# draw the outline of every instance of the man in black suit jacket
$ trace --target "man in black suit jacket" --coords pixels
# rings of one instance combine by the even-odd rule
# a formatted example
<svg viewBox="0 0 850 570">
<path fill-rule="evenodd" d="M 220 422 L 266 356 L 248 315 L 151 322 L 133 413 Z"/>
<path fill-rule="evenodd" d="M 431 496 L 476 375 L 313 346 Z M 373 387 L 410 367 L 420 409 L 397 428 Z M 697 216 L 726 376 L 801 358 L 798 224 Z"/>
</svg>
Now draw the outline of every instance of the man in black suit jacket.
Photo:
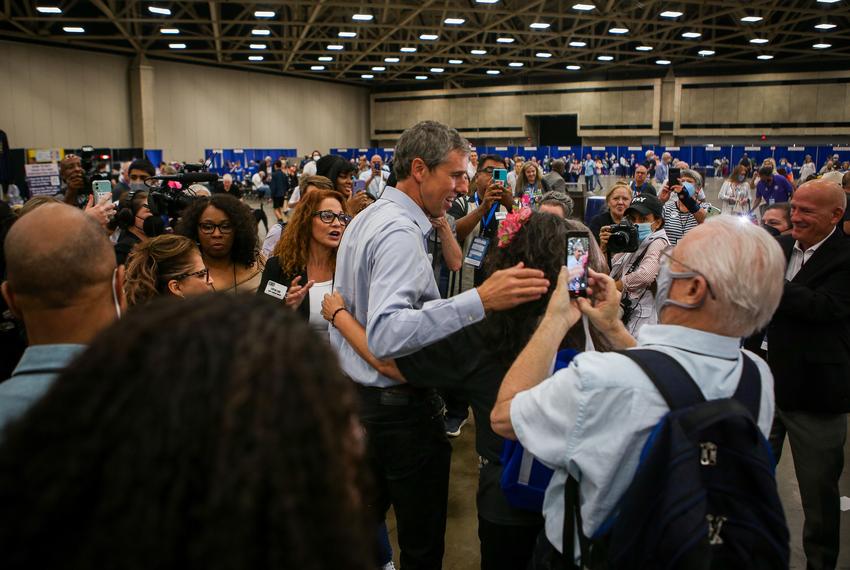
<svg viewBox="0 0 850 570">
<path fill-rule="evenodd" d="M 817 179 L 800 186 L 792 198 L 792 233 L 778 238 L 788 261 L 785 288 L 781 302 L 767 330 L 768 360 L 775 378 L 776 412 L 771 441 L 778 462 L 786 434 L 789 438 L 805 516 L 803 543 L 809 569 L 836 568 L 839 546 L 840 499 L 838 484 L 844 462 L 843 453 L 847 429 L 847 413 L 850 409 L 850 243 L 836 226 L 843 216 L 845 205 L 844 193 L 836 183 Z"/>
</svg>

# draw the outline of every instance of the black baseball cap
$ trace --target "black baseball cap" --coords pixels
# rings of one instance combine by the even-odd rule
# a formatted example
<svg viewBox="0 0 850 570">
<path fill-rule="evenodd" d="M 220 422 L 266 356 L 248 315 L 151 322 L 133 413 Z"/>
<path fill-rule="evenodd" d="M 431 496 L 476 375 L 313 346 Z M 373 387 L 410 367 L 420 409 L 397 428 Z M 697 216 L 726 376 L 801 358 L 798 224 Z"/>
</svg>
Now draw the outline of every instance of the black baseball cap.
<svg viewBox="0 0 850 570">
<path fill-rule="evenodd" d="M 628 215 L 629 211 L 632 210 L 642 215 L 652 214 L 657 218 L 662 218 L 662 203 L 653 195 L 644 193 L 637 196 L 633 199 L 625 214 Z"/>
</svg>

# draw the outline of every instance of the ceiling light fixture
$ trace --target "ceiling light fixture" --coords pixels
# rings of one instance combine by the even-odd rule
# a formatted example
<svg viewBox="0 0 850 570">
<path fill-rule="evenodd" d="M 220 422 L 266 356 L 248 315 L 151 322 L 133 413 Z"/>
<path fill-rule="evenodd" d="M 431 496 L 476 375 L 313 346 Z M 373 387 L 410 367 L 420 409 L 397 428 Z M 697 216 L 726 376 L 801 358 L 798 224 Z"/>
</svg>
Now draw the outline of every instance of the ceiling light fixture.
<svg viewBox="0 0 850 570">
<path fill-rule="evenodd" d="M 682 16 L 684 12 L 669 10 L 663 12 L 662 13 L 661 11 L 660 16 L 666 18 L 678 18 Z"/>
<path fill-rule="evenodd" d="M 671 63 L 671 61 L 666 59 L 659 59 L 655 61 L 656 64 L 661 65 L 670 65 Z"/>
<path fill-rule="evenodd" d="M 824 43 L 818 43 L 811 46 L 815 49 L 826 49 L 832 47 L 832 44 Z"/>
<path fill-rule="evenodd" d="M 501 71 L 497 70 L 488 70 L 485 72 L 489 75 L 499 75 Z"/>
<path fill-rule="evenodd" d="M 698 51 L 698 55 L 703 56 L 710 56 L 715 55 L 715 51 L 713 50 L 712 50 L 705 49 L 703 50 Z"/>
<path fill-rule="evenodd" d="M 495 42 L 499 43 L 510 44 L 515 42 L 515 39 L 510 37 L 497 37 Z"/>
<path fill-rule="evenodd" d="M 263 56 L 251 55 L 253 56 L 249 56 L 248 59 L 250 61 L 262 61 L 264 60 L 264 56 Z"/>
<path fill-rule="evenodd" d="M 414 47 L 402 47 L 401 46 L 400 51 L 404 53 L 415 53 L 418 49 Z"/>
<path fill-rule="evenodd" d="M 331 62 L 333 61 L 333 57 L 329 56 L 321 56 L 317 58 L 319 60 L 317 61 L 327 62 Z"/>
<path fill-rule="evenodd" d="M 820 3 L 830 4 L 839 2 L 841 0 L 816 0 Z"/>
<path fill-rule="evenodd" d="M 448 25 L 461 25 L 465 23 L 465 19 L 461 18 L 446 18 L 445 20 L 444 18 L 444 23 Z"/>
<path fill-rule="evenodd" d="M 511 62 L 507 64 L 509 65 L 507 66 L 515 68 L 520 68 L 524 66 L 524 63 L 520 62 Z"/>
<path fill-rule="evenodd" d="M 571 41 L 570 43 L 569 41 L 569 46 L 574 47 L 586 47 L 587 43 L 583 41 Z"/>
<path fill-rule="evenodd" d="M 614 59 L 614 57 L 613 56 L 605 55 L 601 55 L 597 57 L 597 60 L 602 61 L 613 61 Z"/>
<path fill-rule="evenodd" d="M 457 59 L 452 59 L 448 60 L 449 65 L 450 64 L 457 65 L 463 64 L 463 60 Z"/>
<path fill-rule="evenodd" d="M 339 51 L 344 49 L 344 45 L 334 44 L 329 44 L 331 45 L 327 45 L 327 49 L 330 50 L 335 51 Z"/>
<path fill-rule="evenodd" d="M 756 44 L 765 44 L 769 42 L 769 40 L 764 38 L 756 38 L 749 40 L 749 43 Z"/>
<path fill-rule="evenodd" d="M 325 70 L 325 66 L 321 65 L 314 65 L 309 68 L 313 71 L 321 71 Z"/>
<path fill-rule="evenodd" d="M 748 16 L 741 18 L 740 22 L 749 23 L 753 23 L 762 21 L 765 18 L 758 16 Z"/>
<path fill-rule="evenodd" d="M 65 26 L 62 30 L 68 33 L 85 33 L 85 29 L 83 27 L 75 26 Z"/>
<path fill-rule="evenodd" d="M 431 69 L 430 67 L 430 72 L 435 73 L 442 73 L 445 71 L 444 68 L 438 67 L 432 67 Z"/>
<path fill-rule="evenodd" d="M 36 9 L 39 13 L 46 14 L 61 14 L 62 10 L 58 7 L 54 6 L 37 6 Z"/>
<path fill-rule="evenodd" d="M 653 51 L 654 48 L 652 46 L 640 45 L 635 48 L 636 51 L 646 52 Z"/>
<path fill-rule="evenodd" d="M 537 52 L 535 55 L 536 57 L 541 58 L 551 58 L 552 56 L 552 54 L 548 52 Z"/>
<path fill-rule="evenodd" d="M 435 34 L 421 34 L 419 37 L 420 40 L 429 41 L 437 40 L 439 36 Z"/>
<path fill-rule="evenodd" d="M 579 11 L 591 11 L 595 9 L 595 5 L 591 4 L 590 4 L 579 3 L 572 6 L 572 9 Z"/>
<path fill-rule="evenodd" d="M 374 66 L 370 69 L 373 71 L 377 72 L 381 72 L 386 70 L 386 67 L 382 66 Z"/>
<path fill-rule="evenodd" d="M 572 71 L 576 71 L 581 69 L 581 66 L 577 65 L 568 65 L 564 68 Z"/>
<path fill-rule="evenodd" d="M 397 63 L 401 60 L 397 57 L 385 57 L 384 60 L 384 62 L 389 63 Z"/>
<path fill-rule="evenodd" d="M 265 44 L 257 44 L 253 43 L 249 45 L 250 50 L 251 49 L 258 50 L 262 50 L 267 49 L 267 45 Z"/>
<path fill-rule="evenodd" d="M 427 80 L 428 78 L 428 76 L 422 75 L 418 75 L 414 77 L 416 78 L 414 79 L 419 80 Z"/>
<path fill-rule="evenodd" d="M 171 14 L 171 9 L 155 6 L 148 6 L 148 11 L 154 14 L 170 16 Z"/>
<path fill-rule="evenodd" d="M 469 52 L 473 55 L 486 55 L 487 53 L 487 51 L 482 49 L 473 49 Z"/>
<path fill-rule="evenodd" d="M 627 34 L 629 31 L 629 29 L 624 27 L 613 27 L 608 29 L 608 33 L 612 34 L 619 35 Z"/>
<path fill-rule="evenodd" d="M 160 31 L 161 34 L 167 34 L 172 35 L 181 33 L 180 32 L 180 30 L 176 28 L 161 28 Z"/>
<path fill-rule="evenodd" d="M 477 3 L 486 4 L 494 4 L 498 2 L 498 0 L 476 0 Z"/>
<path fill-rule="evenodd" d="M 353 38 L 357 36 L 356 32 L 345 31 L 342 31 L 338 32 L 338 37 L 343 38 Z"/>
<path fill-rule="evenodd" d="M 374 77 L 374 75 L 370 74 L 361 74 L 361 78 L 364 79 L 373 79 Z"/>
<path fill-rule="evenodd" d="M 534 22 L 529 25 L 530 28 L 535 29 L 545 29 L 550 28 L 551 24 L 543 22 Z"/>
<path fill-rule="evenodd" d="M 271 34 L 271 30 L 262 28 L 257 28 L 252 30 L 252 35 L 259 36 L 270 36 Z"/>
<path fill-rule="evenodd" d="M 835 24 L 824 22 L 825 23 L 821 23 L 814 26 L 816 29 L 823 30 L 829 30 L 833 29 L 837 27 L 837 25 Z"/>
<path fill-rule="evenodd" d="M 374 16 L 370 14 L 355 14 L 352 16 L 352 20 L 357 21 L 369 21 L 373 20 Z"/>
<path fill-rule="evenodd" d="M 682 37 L 689 39 L 694 39 L 698 38 L 702 36 L 702 33 L 696 32 L 683 32 Z"/>
<path fill-rule="evenodd" d="M 771 60 L 775 57 L 773 55 L 769 55 L 765 54 L 763 55 L 761 55 L 757 56 L 757 59 L 762 60 Z"/>
<path fill-rule="evenodd" d="M 185 43 L 170 43 L 169 46 L 170 49 L 184 49 L 187 47 Z"/>
<path fill-rule="evenodd" d="M 254 16 L 257 18 L 274 18 L 276 14 L 274 11 L 260 10 L 254 12 Z"/>
</svg>

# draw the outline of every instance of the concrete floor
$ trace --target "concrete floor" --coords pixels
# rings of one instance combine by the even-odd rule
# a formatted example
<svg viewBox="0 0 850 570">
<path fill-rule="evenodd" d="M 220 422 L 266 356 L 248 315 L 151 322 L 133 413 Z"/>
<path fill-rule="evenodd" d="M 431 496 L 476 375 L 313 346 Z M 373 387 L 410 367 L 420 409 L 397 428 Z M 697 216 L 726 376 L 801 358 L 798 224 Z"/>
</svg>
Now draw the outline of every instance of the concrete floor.
<svg viewBox="0 0 850 570">
<path fill-rule="evenodd" d="M 446 538 L 446 551 L 442 567 L 447 570 L 478 570 L 480 566 L 475 497 L 477 486 L 477 455 L 474 448 L 474 422 L 470 416 L 470 421 L 464 428 L 461 436 L 452 440 L 453 450 Z M 791 536 L 791 570 L 804 570 L 806 566 L 802 548 L 802 534 L 803 514 L 790 449 L 787 442 L 777 472 L 777 481 Z M 841 549 L 838 568 L 844 570 L 850 570 L 850 504 L 842 514 L 841 529 Z M 850 439 L 845 448 L 845 467 L 840 483 L 841 496 L 850 497 L 850 470 L 846 467 L 850 459 Z M 395 556 L 395 562 L 398 567 L 398 549 L 395 530 L 395 522 L 390 512 L 388 526 Z"/>
</svg>

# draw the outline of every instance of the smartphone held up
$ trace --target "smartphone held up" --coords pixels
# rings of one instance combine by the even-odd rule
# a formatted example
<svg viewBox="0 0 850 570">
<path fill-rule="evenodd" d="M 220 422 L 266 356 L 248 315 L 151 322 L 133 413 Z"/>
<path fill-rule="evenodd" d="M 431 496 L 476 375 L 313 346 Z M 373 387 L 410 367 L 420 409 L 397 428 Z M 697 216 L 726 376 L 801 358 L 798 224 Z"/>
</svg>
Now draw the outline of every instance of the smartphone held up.
<svg viewBox="0 0 850 570">
<path fill-rule="evenodd" d="M 590 235 L 586 232 L 569 232 L 567 235 L 567 247 L 566 260 L 565 264 L 568 271 L 568 288 L 571 296 L 577 297 L 587 295 L 588 282 L 588 264 L 590 244 Z"/>
</svg>

